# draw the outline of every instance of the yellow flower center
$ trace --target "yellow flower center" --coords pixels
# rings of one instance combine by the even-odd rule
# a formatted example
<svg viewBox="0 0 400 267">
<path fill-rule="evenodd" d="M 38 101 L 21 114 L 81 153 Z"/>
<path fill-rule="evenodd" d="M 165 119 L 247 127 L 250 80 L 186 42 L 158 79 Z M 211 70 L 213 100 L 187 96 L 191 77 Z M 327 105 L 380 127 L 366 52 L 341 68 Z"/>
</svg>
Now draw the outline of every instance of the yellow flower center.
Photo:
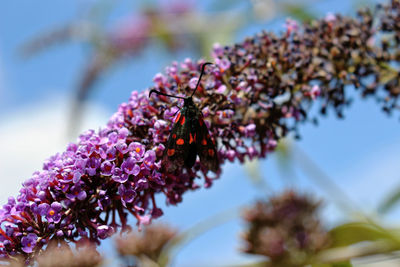
<svg viewBox="0 0 400 267">
<path fill-rule="evenodd" d="M 136 149 L 137 154 L 138 153 L 140 152 L 140 148 L 138 146 Z"/>
</svg>

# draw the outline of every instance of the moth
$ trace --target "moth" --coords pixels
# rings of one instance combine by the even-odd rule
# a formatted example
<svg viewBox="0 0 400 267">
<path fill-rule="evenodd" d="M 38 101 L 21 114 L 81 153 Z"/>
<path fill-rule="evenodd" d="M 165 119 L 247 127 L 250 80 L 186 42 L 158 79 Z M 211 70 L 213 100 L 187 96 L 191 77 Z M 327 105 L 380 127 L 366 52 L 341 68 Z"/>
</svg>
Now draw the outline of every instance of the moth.
<svg viewBox="0 0 400 267">
<path fill-rule="evenodd" d="M 198 108 L 193 101 L 193 96 L 199 85 L 205 69 L 205 65 L 213 64 L 208 62 L 203 64 L 197 84 L 192 94 L 188 97 L 182 97 L 166 94 L 153 89 L 150 91 L 149 96 L 153 93 L 170 97 L 184 99 L 183 107 L 180 109 L 174 121 L 174 126 L 166 144 L 163 156 L 162 163 L 163 168 L 168 172 L 174 172 L 185 167 L 189 169 L 192 168 L 196 161 L 197 155 L 199 156 L 201 164 L 208 170 L 215 172 L 219 171 L 219 162 L 217 153 L 215 140 L 211 137 L 208 129 L 204 121 L 202 112 Z"/>
</svg>

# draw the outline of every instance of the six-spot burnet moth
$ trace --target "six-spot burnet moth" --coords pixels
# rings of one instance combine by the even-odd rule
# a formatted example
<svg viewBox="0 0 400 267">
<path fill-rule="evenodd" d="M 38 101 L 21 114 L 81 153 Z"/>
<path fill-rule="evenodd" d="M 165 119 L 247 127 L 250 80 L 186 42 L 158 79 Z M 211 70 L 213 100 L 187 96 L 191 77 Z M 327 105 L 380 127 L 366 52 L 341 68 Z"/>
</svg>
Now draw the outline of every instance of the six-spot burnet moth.
<svg viewBox="0 0 400 267">
<path fill-rule="evenodd" d="M 219 171 L 219 162 L 217 153 L 215 140 L 210 135 L 207 127 L 204 122 L 202 113 L 194 103 L 192 97 L 196 91 L 199 85 L 206 65 L 213 64 L 208 62 L 203 64 L 197 84 L 192 94 L 188 97 L 182 97 L 166 94 L 153 89 L 150 91 L 149 96 L 153 93 L 170 97 L 184 99 L 184 104 L 175 118 L 175 124 L 167 142 L 162 161 L 163 168 L 168 172 L 173 172 L 181 169 L 184 167 L 190 169 L 195 163 L 198 154 L 199 156 L 201 164 L 208 170 L 215 172 Z"/>
</svg>

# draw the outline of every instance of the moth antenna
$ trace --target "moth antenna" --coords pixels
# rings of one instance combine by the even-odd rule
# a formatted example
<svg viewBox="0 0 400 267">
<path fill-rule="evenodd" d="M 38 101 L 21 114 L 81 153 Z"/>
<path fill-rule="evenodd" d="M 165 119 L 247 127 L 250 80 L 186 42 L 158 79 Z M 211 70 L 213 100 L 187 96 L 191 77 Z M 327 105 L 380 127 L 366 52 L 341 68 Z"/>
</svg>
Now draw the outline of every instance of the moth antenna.
<svg viewBox="0 0 400 267">
<path fill-rule="evenodd" d="M 156 94 L 170 97 L 182 99 L 186 99 L 183 97 L 175 96 L 160 92 L 154 89 L 152 89 L 149 93 L 149 99 L 152 93 L 156 93 Z"/>
<path fill-rule="evenodd" d="M 191 97 L 193 96 L 197 89 L 200 83 L 202 76 L 204 72 L 206 64 L 207 65 L 212 65 L 212 63 L 211 62 L 207 62 L 202 65 L 201 73 L 198 80 L 197 84 L 194 91 L 192 92 Z"/>
</svg>

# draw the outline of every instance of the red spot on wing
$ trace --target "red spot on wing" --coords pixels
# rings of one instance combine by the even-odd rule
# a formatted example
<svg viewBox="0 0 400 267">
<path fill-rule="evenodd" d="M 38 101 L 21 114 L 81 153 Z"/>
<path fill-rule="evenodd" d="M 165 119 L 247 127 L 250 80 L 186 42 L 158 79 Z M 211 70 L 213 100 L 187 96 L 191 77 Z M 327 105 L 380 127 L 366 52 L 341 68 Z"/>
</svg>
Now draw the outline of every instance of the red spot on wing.
<svg viewBox="0 0 400 267">
<path fill-rule="evenodd" d="M 191 133 L 190 134 L 190 139 L 189 144 L 192 144 L 194 141 L 194 139 Z"/>
<path fill-rule="evenodd" d="M 201 118 L 200 117 L 199 122 L 199 123 L 201 127 L 204 123 L 203 119 Z"/>
<path fill-rule="evenodd" d="M 128 109 L 127 111 L 127 115 L 130 115 L 128 116 L 133 117 L 133 113 L 131 109 Z"/>
<path fill-rule="evenodd" d="M 180 119 L 180 124 L 183 125 L 184 125 L 185 121 L 185 117 L 183 115 L 181 121 Z"/>
<path fill-rule="evenodd" d="M 181 113 L 178 113 L 177 118 L 176 116 L 175 123 L 177 123 L 178 122 L 181 116 Z"/>
<path fill-rule="evenodd" d="M 184 140 L 181 138 L 177 140 L 176 143 L 178 145 L 183 145 L 184 144 Z"/>
<path fill-rule="evenodd" d="M 202 141 L 202 145 L 205 145 L 203 146 L 207 145 L 207 143 L 206 139 L 203 139 Z"/>
<path fill-rule="evenodd" d="M 208 152 L 209 156 L 213 157 L 214 155 L 214 150 L 212 149 L 208 149 Z"/>
<path fill-rule="evenodd" d="M 173 134 L 172 137 L 174 139 L 176 139 L 176 134 Z"/>
<path fill-rule="evenodd" d="M 173 156 L 175 152 L 175 149 L 168 149 L 167 154 L 169 156 Z"/>
</svg>

